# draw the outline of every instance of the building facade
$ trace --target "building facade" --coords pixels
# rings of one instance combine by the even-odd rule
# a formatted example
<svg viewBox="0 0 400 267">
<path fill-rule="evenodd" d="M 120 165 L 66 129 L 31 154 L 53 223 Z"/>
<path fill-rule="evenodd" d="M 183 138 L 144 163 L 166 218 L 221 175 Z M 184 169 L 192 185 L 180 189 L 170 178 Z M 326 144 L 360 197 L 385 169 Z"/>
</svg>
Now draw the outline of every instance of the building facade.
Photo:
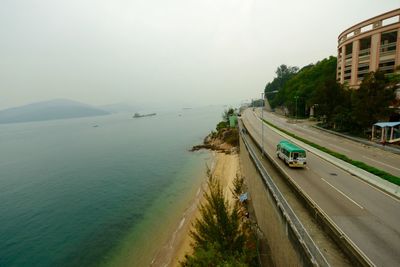
<svg viewBox="0 0 400 267">
<path fill-rule="evenodd" d="M 349 28 L 340 34 L 338 38 L 338 52 L 337 75 L 337 81 L 341 83 L 346 83 L 353 88 L 357 88 L 366 74 L 372 71 L 377 71 L 378 69 L 387 73 L 393 73 L 400 65 L 400 9 L 396 9 L 359 23 Z"/>
</svg>

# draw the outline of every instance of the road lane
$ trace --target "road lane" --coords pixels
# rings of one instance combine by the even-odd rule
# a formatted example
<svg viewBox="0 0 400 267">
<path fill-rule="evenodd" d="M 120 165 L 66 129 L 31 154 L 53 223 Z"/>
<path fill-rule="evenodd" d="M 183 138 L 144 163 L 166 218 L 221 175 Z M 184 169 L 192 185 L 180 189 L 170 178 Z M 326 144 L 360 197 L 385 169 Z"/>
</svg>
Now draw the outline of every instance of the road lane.
<svg viewBox="0 0 400 267">
<path fill-rule="evenodd" d="M 330 186 L 335 190 L 337 191 L 345 197 L 356 205 L 361 209 L 365 209 L 360 204 L 355 201 L 350 197 L 334 186 L 326 180 L 323 178 L 320 179 L 322 180 Z"/>
<path fill-rule="evenodd" d="M 270 121 L 277 126 L 281 128 L 289 131 L 301 137 L 309 140 L 315 143 L 345 155 L 352 159 L 364 162 L 371 166 L 381 169 L 396 176 L 400 177 L 400 155 L 395 154 L 387 151 L 350 140 L 317 129 L 308 125 L 293 123 L 289 123 L 287 119 L 270 112 L 264 112 L 264 119 Z M 261 112 L 258 108 L 256 111 L 261 117 Z"/>
<path fill-rule="evenodd" d="M 308 152 L 307 158 L 308 162 L 308 168 L 302 169 L 290 169 L 281 160 L 277 161 L 295 181 L 301 189 L 305 191 L 331 218 L 378 266 L 395 266 L 400 260 L 400 232 L 398 227 L 400 219 L 400 203 L 386 194 L 335 166 Z M 261 121 L 248 109 L 242 116 L 244 124 L 257 142 L 261 143 Z M 268 127 L 264 125 L 264 146 L 267 153 L 274 155 L 276 144 L 283 138 Z"/>
</svg>

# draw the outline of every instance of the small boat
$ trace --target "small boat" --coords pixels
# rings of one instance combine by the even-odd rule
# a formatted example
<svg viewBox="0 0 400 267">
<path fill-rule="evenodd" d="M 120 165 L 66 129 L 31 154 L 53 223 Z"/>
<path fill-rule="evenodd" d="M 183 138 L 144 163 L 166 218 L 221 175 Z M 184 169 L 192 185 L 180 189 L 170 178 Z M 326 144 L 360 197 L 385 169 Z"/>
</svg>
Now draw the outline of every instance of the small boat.
<svg viewBox="0 0 400 267">
<path fill-rule="evenodd" d="M 153 113 L 145 114 L 135 113 L 133 117 L 134 118 L 139 118 L 144 117 L 155 116 L 156 114 L 157 113 Z"/>
</svg>

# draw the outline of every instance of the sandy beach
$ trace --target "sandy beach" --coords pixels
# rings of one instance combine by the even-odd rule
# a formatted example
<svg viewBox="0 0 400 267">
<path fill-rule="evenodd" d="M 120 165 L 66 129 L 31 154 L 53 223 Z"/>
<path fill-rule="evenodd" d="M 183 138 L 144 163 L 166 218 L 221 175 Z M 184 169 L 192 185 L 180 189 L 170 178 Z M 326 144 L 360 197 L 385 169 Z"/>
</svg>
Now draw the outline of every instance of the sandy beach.
<svg viewBox="0 0 400 267">
<path fill-rule="evenodd" d="M 193 222 L 199 215 L 198 206 L 203 199 L 203 193 L 206 187 L 207 178 L 205 176 L 202 186 L 198 190 L 182 216 L 179 224 L 167 242 L 160 250 L 155 257 L 150 266 L 170 266 L 172 267 L 179 266 L 179 262 L 184 259 L 185 254 L 191 253 L 191 239 L 189 233 Z M 228 155 L 223 153 L 216 153 L 211 168 L 210 166 L 211 172 L 220 182 L 224 189 L 224 193 L 227 199 L 231 201 L 233 199 L 231 191 L 233 180 L 240 171 L 239 166 L 239 158 L 237 154 L 232 154 Z"/>
</svg>

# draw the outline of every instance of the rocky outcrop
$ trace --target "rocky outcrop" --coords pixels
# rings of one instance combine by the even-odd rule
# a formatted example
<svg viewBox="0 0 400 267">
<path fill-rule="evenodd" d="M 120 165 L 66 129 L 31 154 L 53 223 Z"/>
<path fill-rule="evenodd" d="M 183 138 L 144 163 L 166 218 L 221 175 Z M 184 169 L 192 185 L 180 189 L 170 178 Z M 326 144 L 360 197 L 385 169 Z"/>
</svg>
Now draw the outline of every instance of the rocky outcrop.
<svg viewBox="0 0 400 267">
<path fill-rule="evenodd" d="M 197 145 L 192 147 L 191 151 L 197 151 L 203 149 L 208 149 L 214 151 L 221 152 L 226 154 L 230 154 L 237 153 L 238 149 L 236 142 L 238 134 L 237 129 L 233 128 L 223 128 L 218 133 L 212 132 L 204 139 L 203 144 Z"/>
</svg>

